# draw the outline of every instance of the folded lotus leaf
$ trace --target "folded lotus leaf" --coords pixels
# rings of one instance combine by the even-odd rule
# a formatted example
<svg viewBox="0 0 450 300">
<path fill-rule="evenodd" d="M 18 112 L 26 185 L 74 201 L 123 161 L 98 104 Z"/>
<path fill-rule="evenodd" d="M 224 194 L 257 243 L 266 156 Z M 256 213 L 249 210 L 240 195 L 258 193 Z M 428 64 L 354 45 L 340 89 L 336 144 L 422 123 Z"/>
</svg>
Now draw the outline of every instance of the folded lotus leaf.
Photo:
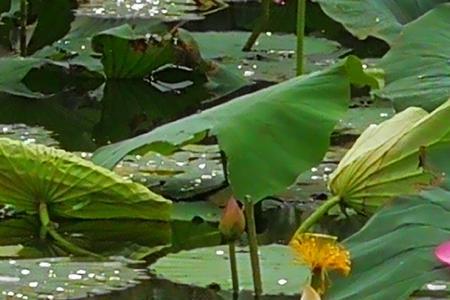
<svg viewBox="0 0 450 300">
<path fill-rule="evenodd" d="M 423 149 L 432 146 L 450 144 L 450 99 L 430 114 L 421 108 L 411 107 L 379 125 L 372 125 L 362 134 L 343 158 L 335 171 L 330 177 L 329 188 L 332 193 L 337 196 L 346 204 L 361 212 L 372 212 L 387 200 L 396 196 L 414 193 L 422 186 L 432 184 L 437 177 L 431 170 L 423 167 Z"/>
<path fill-rule="evenodd" d="M 50 215 L 60 217 L 94 219 L 121 218 L 135 218 L 157 220 L 169 220 L 170 216 L 171 202 L 150 191 L 146 187 L 123 178 L 113 172 L 92 163 L 66 151 L 35 144 L 29 144 L 5 138 L 0 138 L 0 203 L 12 205 L 19 211 L 24 211 L 31 214 L 37 214 L 41 203 L 45 203 Z"/>
</svg>

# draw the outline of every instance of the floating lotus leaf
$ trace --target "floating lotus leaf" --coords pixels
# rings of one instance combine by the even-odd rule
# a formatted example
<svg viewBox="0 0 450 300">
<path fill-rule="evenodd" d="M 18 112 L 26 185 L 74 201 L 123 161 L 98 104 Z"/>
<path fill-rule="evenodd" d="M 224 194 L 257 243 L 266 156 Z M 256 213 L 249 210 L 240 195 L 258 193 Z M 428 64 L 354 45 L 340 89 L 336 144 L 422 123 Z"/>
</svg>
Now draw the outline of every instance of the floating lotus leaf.
<svg viewBox="0 0 450 300">
<path fill-rule="evenodd" d="M 152 272 L 156 274 L 159 278 L 167 279 L 177 283 L 197 286 L 206 288 L 212 285 L 218 285 L 221 290 L 228 291 L 232 290 L 229 267 L 228 246 L 217 246 L 196 249 L 188 251 L 183 251 L 174 254 L 170 254 L 156 262 L 151 268 Z M 306 266 L 295 263 L 292 251 L 288 246 L 280 245 L 268 245 L 260 247 L 260 256 L 264 293 L 267 295 L 292 295 L 299 294 L 303 286 L 309 282 L 310 275 L 310 270 Z M 237 254 L 238 270 L 241 290 L 252 291 L 253 287 L 252 274 L 250 266 L 250 260 L 247 248 L 237 248 Z"/>
<path fill-rule="evenodd" d="M 5 260 L 0 262 L 0 272 L 1 276 L 0 285 L 0 289 L 2 292 L 2 299 L 81 299 L 98 294 L 101 295 L 126 289 L 137 285 L 140 278 L 145 278 L 146 274 L 141 270 L 136 270 L 129 268 L 122 263 L 117 261 L 103 262 L 73 261 L 68 258 L 48 258 L 50 259 L 32 260 Z"/>
</svg>

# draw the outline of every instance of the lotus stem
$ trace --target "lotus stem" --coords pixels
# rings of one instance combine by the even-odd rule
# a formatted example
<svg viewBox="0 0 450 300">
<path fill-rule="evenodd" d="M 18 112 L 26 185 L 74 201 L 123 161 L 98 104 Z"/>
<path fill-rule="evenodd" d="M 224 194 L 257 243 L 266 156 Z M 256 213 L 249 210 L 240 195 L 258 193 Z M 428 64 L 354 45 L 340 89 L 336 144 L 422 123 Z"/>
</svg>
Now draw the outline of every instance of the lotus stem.
<svg viewBox="0 0 450 300">
<path fill-rule="evenodd" d="M 259 262 L 258 247 L 254 214 L 254 205 L 249 199 L 245 199 L 244 209 L 246 220 L 248 236 L 250 255 L 254 287 L 254 291 L 256 296 L 260 296 L 262 293 L 262 286 L 260 266 Z"/>
<path fill-rule="evenodd" d="M 228 245 L 229 247 L 230 268 L 231 269 L 232 281 L 233 293 L 237 295 L 238 293 L 239 295 L 239 282 L 237 266 L 236 252 L 235 245 L 235 241 L 230 241 Z"/>
<path fill-rule="evenodd" d="M 19 42 L 20 44 L 20 55 L 22 56 L 26 56 L 27 54 L 27 27 L 28 11 L 28 7 L 27 0 L 21 0 L 20 5 L 20 32 L 19 30 L 20 38 Z"/>
<path fill-rule="evenodd" d="M 297 36 L 297 76 L 302 75 L 304 72 L 304 42 L 305 26 L 305 22 L 306 0 L 298 0 L 297 15 L 297 24 L 296 28 Z"/>
<path fill-rule="evenodd" d="M 46 228 L 45 232 L 49 234 L 61 248 L 62 248 L 73 254 L 83 256 L 90 256 L 98 258 L 102 258 L 102 256 L 82 248 L 72 243 L 59 234 L 56 229 L 49 216 L 47 203 L 41 201 L 39 205 L 39 216 L 42 227 Z M 43 234 L 44 230 L 41 230 L 41 238 L 45 237 L 46 234 Z"/>
<path fill-rule="evenodd" d="M 258 22 L 253 29 L 252 33 L 246 42 L 242 50 L 243 51 L 251 51 L 259 36 L 267 27 L 270 19 L 270 9 L 271 1 L 273 0 L 262 0 L 262 10 L 259 21 Z"/>
<path fill-rule="evenodd" d="M 301 234 L 306 232 L 315 224 L 333 207 L 339 204 L 341 200 L 342 199 L 338 196 L 333 196 L 327 200 L 306 219 L 297 230 L 295 234 Z"/>
</svg>

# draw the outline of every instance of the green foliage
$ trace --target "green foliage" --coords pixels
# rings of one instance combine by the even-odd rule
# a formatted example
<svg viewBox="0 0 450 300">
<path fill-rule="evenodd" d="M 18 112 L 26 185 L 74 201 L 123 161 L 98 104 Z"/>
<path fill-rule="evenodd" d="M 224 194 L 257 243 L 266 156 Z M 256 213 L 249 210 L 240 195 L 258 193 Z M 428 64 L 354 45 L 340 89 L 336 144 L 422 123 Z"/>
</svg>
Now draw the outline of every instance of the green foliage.
<svg viewBox="0 0 450 300">
<path fill-rule="evenodd" d="M 26 144 L 1 137 L 0 142 L 0 203 L 13 205 L 17 210 L 32 214 L 36 214 L 40 203 L 44 202 L 48 205 L 51 215 L 57 217 L 100 219 L 109 218 L 135 218 L 159 220 L 169 220 L 171 202 L 151 192 L 143 186 L 126 180 L 112 172 L 97 166 L 71 153 L 41 145 Z"/>
<path fill-rule="evenodd" d="M 239 98 L 203 112 L 157 128 L 150 132 L 128 140 L 102 148 L 94 154 L 93 162 L 111 168 L 125 155 L 136 150 L 152 150 L 162 152 L 169 152 L 183 145 L 197 141 L 208 134 L 216 136 L 221 150 L 226 153 L 228 177 L 234 193 L 241 200 L 248 194 L 253 201 L 259 201 L 265 197 L 279 192 L 294 182 L 298 174 L 312 167 L 320 161 L 328 148 L 330 135 L 338 121 L 346 112 L 350 94 L 350 83 L 362 84 L 366 83 L 375 84 L 373 78 L 365 75 L 358 60 L 353 56 L 331 68 L 303 77 L 299 77 Z"/>
<path fill-rule="evenodd" d="M 369 36 L 380 38 L 390 44 L 392 44 L 401 31 L 404 25 L 416 19 L 434 7 L 442 3 L 449 2 L 446 0 L 423 0 L 419 1 L 401 0 L 312 0 L 319 3 L 326 14 L 337 21 L 343 24 L 344 27 L 360 39 L 365 39 Z"/>
<path fill-rule="evenodd" d="M 408 299 L 413 292 L 421 289 L 424 284 L 439 280 L 450 281 L 450 274 L 447 266 L 442 265 L 434 256 L 434 249 L 441 243 L 449 240 L 450 224 L 450 186 L 447 182 L 445 186 L 424 192 L 417 196 L 406 196 L 396 199 L 381 210 L 370 220 L 363 229 L 344 242 L 350 251 L 352 258 L 352 271 L 349 277 L 335 279 L 326 299 L 343 300 L 371 299 L 375 300 L 394 299 L 402 300 Z"/>
<path fill-rule="evenodd" d="M 229 291 L 233 288 L 231 286 L 227 246 L 217 246 L 213 247 L 202 248 L 171 254 L 159 260 L 154 264 L 150 268 L 153 273 L 160 278 L 168 279 L 174 282 L 202 287 L 207 287 L 213 285 L 218 285 L 222 291 Z M 262 271 L 262 278 L 265 295 L 293 295 L 298 294 L 302 287 L 309 282 L 310 274 L 308 267 L 294 263 L 294 257 L 289 247 L 280 245 L 259 246 Z M 239 275 L 241 289 L 248 291 L 253 290 L 253 284 L 248 251 L 244 248 L 237 248 L 237 264 Z"/>
<path fill-rule="evenodd" d="M 450 4 L 445 4 L 434 9 L 414 22 L 406 25 L 398 39 L 393 43 L 392 48 L 380 61 L 379 66 L 385 70 L 386 87 L 376 95 L 392 100 L 397 110 L 402 110 L 410 106 L 417 106 L 422 107 L 430 111 L 446 101 L 450 96 L 450 60 L 446 52 L 450 45 L 450 22 Z"/>
<path fill-rule="evenodd" d="M 104 67 L 104 72 L 107 78 L 141 78 L 149 74 L 157 68 L 169 63 L 177 64 L 177 48 L 171 35 L 166 36 L 158 34 L 155 37 L 151 35 L 147 36 L 135 32 L 129 24 L 124 25 L 106 30 L 93 37 L 92 42 L 93 49 L 102 54 L 102 63 Z"/>
<path fill-rule="evenodd" d="M 199 46 L 203 57 L 209 59 L 213 59 L 225 66 L 239 71 L 245 76 L 254 80 L 261 80 L 279 82 L 289 79 L 296 76 L 295 59 L 296 36 L 292 34 L 261 34 L 258 39 L 258 43 L 253 47 L 251 52 L 242 52 L 242 46 L 248 38 L 249 33 L 241 31 L 232 31 L 228 32 L 194 32 L 192 34 Z M 339 43 L 324 39 L 312 37 L 305 37 L 305 68 L 307 73 L 322 69 L 338 59 L 342 55 L 349 51 L 343 48 Z"/>
<path fill-rule="evenodd" d="M 58 62 L 43 58 L 31 57 L 5 57 L 0 59 L 0 69 L 4 72 L 0 78 L 0 92 L 7 93 L 12 95 L 30 98 L 40 98 L 47 97 L 70 87 L 78 86 L 79 88 L 87 90 L 94 88 L 100 85 L 102 80 L 99 74 L 89 71 L 82 67 L 75 69 L 71 68 L 70 64 L 63 62 Z M 80 77 L 84 79 L 84 83 L 80 80 Z M 89 79 L 87 86 L 86 79 Z"/>
</svg>

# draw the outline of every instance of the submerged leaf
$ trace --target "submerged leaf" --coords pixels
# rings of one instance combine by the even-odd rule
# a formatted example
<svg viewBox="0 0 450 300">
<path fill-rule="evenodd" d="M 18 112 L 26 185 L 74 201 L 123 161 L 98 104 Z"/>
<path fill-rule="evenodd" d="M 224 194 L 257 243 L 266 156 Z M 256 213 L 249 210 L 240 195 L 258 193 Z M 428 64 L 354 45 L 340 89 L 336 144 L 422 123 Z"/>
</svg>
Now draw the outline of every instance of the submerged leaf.
<svg viewBox="0 0 450 300">
<path fill-rule="evenodd" d="M 51 215 L 72 218 L 137 218 L 159 220 L 168 220 L 170 215 L 171 202 L 158 195 L 153 193 L 143 186 L 125 179 L 108 170 L 102 168 L 71 153 L 41 145 L 27 144 L 5 138 L 0 138 L 0 203 L 12 205 L 18 210 L 33 214 L 37 213 L 39 203 L 43 202 L 47 204 Z"/>
<path fill-rule="evenodd" d="M 433 183 L 437 176 L 430 171 L 424 169 L 421 160 L 421 149 L 431 146 L 449 144 L 450 140 L 450 100 L 430 114 L 420 108 L 410 108 L 396 115 L 391 119 L 380 124 L 369 127 L 359 138 L 343 158 L 337 168 L 330 177 L 329 187 L 333 195 L 339 196 L 344 203 L 361 212 L 372 212 L 386 201 L 399 195 L 415 193 L 422 187 Z"/>
<path fill-rule="evenodd" d="M 122 290 L 139 284 L 139 279 L 145 276 L 145 273 L 140 270 L 136 270 L 129 268 L 121 262 L 115 261 L 101 262 L 79 261 L 73 261 L 67 258 L 47 258 L 49 259 L 25 260 L 4 260 L 0 262 L 0 289 L 4 295 L 9 295 L 5 299 L 11 298 L 22 299 L 80 299 L 92 296 L 98 294 L 107 294 L 118 290 Z"/>
</svg>

